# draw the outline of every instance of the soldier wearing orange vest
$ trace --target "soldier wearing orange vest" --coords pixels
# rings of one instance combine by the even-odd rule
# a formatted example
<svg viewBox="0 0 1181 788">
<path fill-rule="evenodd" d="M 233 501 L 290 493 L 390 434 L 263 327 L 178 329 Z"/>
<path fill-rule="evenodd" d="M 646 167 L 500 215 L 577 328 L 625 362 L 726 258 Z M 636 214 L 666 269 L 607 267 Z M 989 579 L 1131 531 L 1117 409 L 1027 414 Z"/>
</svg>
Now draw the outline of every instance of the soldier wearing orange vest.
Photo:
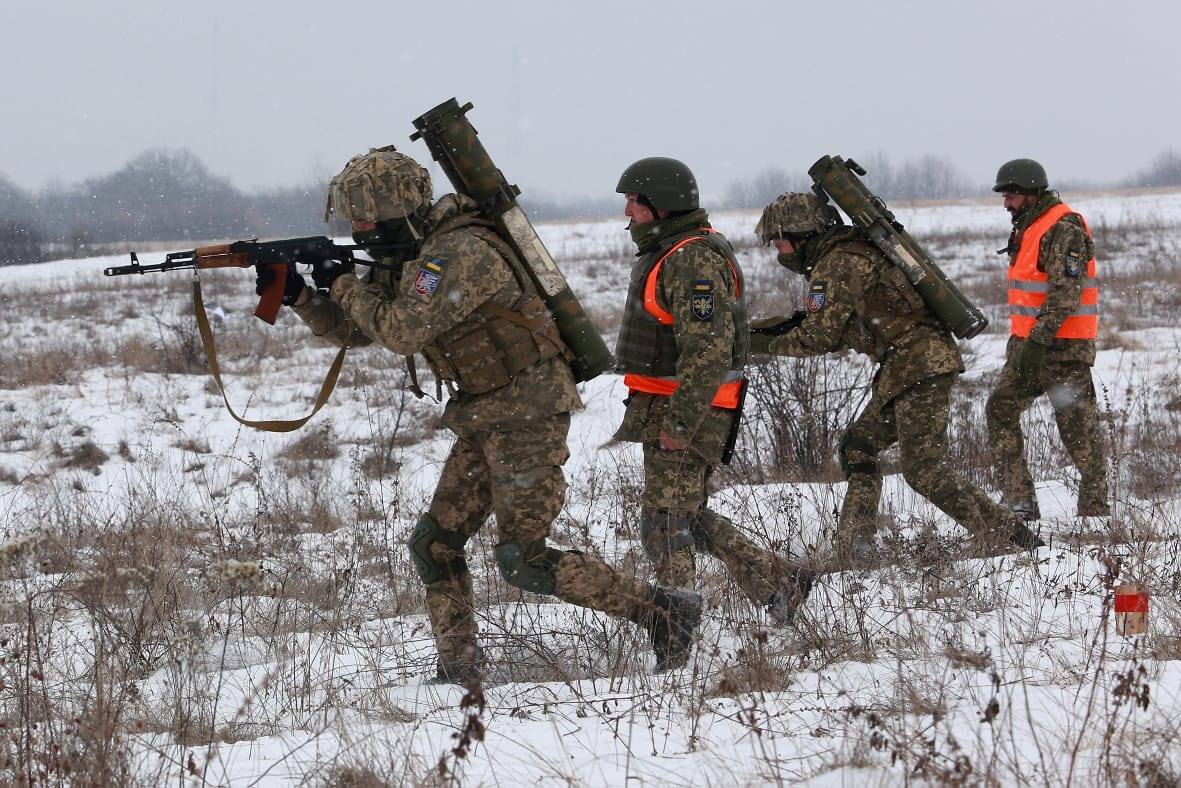
<svg viewBox="0 0 1181 788">
<path fill-rule="evenodd" d="M 662 585 L 692 587 L 695 580 L 694 547 L 720 558 L 750 600 L 766 608 L 776 623 L 787 624 L 810 590 L 813 574 L 801 567 L 794 567 L 753 544 L 730 520 L 706 507 L 708 478 L 716 465 L 724 461 L 728 440 L 739 419 L 749 338 L 743 277 L 730 243 L 710 226 L 707 213 L 700 208 L 696 180 L 687 166 L 674 159 L 655 157 L 634 162 L 622 175 L 616 190 L 627 198 L 625 211 L 639 258 L 633 268 L 616 350 L 617 366 L 629 391 L 624 419 L 615 438 L 643 444 L 645 482 L 640 519 L 641 541 Z"/>
<path fill-rule="evenodd" d="M 1087 222 L 1050 190 L 1044 167 L 1031 159 L 1017 159 L 1001 165 L 994 190 L 1003 194 L 1004 207 L 1012 214 L 1013 230 L 1006 251 L 1009 255 L 1008 294 L 1011 333 L 1006 362 L 986 407 L 989 440 L 1004 502 L 1029 521 L 1041 517 L 1034 484 L 1026 463 L 1019 418 L 1042 393 L 1049 396 L 1063 443 L 1080 474 L 1077 516 L 1108 516 L 1106 462 L 1091 371 L 1095 358 L 1098 321 L 1098 293 L 1094 247 Z"/>
</svg>

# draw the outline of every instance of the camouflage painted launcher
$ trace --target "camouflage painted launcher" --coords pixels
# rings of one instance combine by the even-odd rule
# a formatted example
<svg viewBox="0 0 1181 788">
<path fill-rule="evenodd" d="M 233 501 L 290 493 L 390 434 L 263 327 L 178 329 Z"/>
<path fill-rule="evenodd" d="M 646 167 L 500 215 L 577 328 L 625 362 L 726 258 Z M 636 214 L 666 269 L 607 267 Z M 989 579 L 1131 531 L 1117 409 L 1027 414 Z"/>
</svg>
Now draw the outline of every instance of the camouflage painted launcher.
<svg viewBox="0 0 1181 788">
<path fill-rule="evenodd" d="M 932 311 L 959 339 L 975 337 L 989 324 L 987 318 L 945 275 L 922 246 L 900 224 L 881 198 L 871 193 L 858 176 L 867 172 L 855 162 L 836 156 L 822 156 L 808 171 L 814 182 L 813 190 L 823 199 L 832 199 L 887 257 L 892 263 L 901 268 Z"/>
<path fill-rule="evenodd" d="M 552 315 L 561 336 L 576 357 L 571 365 L 576 381 L 588 381 L 613 367 L 611 354 L 516 199 L 521 191 L 514 185 L 510 185 L 486 152 L 466 114 L 473 106 L 470 102 L 461 107 L 453 97 L 412 121 L 416 129 L 410 140 L 422 138 L 457 192 L 473 198 L 523 260 Z"/>
</svg>

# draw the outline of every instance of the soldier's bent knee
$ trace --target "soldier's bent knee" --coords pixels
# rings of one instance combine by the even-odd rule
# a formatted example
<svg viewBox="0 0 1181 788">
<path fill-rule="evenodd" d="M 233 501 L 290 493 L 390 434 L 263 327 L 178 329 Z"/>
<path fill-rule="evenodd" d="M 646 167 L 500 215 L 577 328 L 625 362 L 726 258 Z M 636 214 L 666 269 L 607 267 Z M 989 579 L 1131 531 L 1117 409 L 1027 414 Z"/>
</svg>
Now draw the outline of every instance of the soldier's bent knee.
<svg viewBox="0 0 1181 788">
<path fill-rule="evenodd" d="M 693 545 L 695 541 L 690 529 L 693 521 L 693 517 L 681 514 L 675 514 L 663 509 L 657 510 L 643 509 L 640 518 L 640 530 L 641 542 L 646 554 L 654 560 Z"/>
<path fill-rule="evenodd" d="M 513 586 L 532 593 L 553 594 L 556 584 L 556 568 L 563 555 L 561 550 L 534 544 L 532 551 L 519 542 L 511 541 L 494 546 L 493 551 L 498 567 L 506 582 Z"/>
<path fill-rule="evenodd" d="M 432 553 L 432 545 L 438 543 L 455 551 L 462 552 L 468 537 L 458 532 L 443 530 L 430 512 L 424 512 L 419 518 L 407 544 L 409 549 L 411 559 L 421 579 L 428 585 L 467 572 L 466 560 L 462 556 L 446 561 L 440 561 Z"/>
<path fill-rule="evenodd" d="M 875 475 L 879 473 L 879 467 L 877 461 L 877 447 L 850 431 L 845 431 L 838 446 L 838 461 L 843 474 L 846 479 L 857 473 Z"/>
</svg>

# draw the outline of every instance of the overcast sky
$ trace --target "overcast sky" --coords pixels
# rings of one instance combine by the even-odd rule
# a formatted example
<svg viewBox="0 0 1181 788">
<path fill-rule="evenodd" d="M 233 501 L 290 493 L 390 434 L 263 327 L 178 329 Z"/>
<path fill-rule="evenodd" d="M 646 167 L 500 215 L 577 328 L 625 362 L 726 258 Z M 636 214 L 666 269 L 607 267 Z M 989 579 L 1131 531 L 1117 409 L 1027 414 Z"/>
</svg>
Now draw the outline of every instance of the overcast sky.
<svg viewBox="0 0 1181 788">
<path fill-rule="evenodd" d="M 521 186 L 563 195 L 610 194 L 623 167 L 642 156 L 667 155 L 687 161 L 707 195 L 771 165 L 800 171 L 825 152 L 860 157 L 880 150 L 896 161 L 928 153 L 948 157 L 972 180 L 990 184 L 999 162 L 1022 155 L 1038 158 L 1056 179 L 1108 180 L 1128 176 L 1168 146 L 1180 147 L 1181 11 L 1169 0 L 1040 2 L 704 1 L 658 2 L 387 2 L 280 0 L 95 1 L 5 0 L 0 5 L 0 173 L 28 189 L 108 173 L 148 147 L 190 148 L 214 171 L 244 188 L 287 185 L 336 172 L 352 154 L 390 142 L 426 161 L 425 145 L 407 140 L 412 118 L 451 96 L 476 104 L 470 117 L 502 171 Z"/>
</svg>

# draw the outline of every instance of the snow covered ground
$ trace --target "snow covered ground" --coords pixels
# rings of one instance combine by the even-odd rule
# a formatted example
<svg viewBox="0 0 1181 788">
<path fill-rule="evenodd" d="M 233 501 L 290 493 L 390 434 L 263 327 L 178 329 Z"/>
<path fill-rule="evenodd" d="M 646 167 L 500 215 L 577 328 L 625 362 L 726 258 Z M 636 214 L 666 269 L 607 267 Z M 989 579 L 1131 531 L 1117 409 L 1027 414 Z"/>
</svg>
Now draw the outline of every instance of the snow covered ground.
<svg viewBox="0 0 1181 788">
<path fill-rule="evenodd" d="M 1090 221 L 1099 242 L 1104 322 L 1095 374 L 1111 443 L 1115 513 L 1111 525 L 1073 518 L 1075 483 L 1044 402 L 1025 419 L 1048 547 L 1029 557 L 968 558 L 958 528 L 891 474 L 882 497 L 887 539 L 907 557 L 893 569 L 824 576 L 792 630 L 778 630 L 740 597 L 718 563 L 702 558 L 699 585 L 709 606 L 693 661 L 683 670 L 652 676 L 649 647 L 630 625 L 513 590 L 498 579 L 490 554 L 493 525 L 470 544 L 490 676 L 480 698 L 459 687 L 430 685 L 434 655 L 417 579 L 401 544 L 430 495 L 450 440 L 436 425 L 437 407 L 405 393 L 399 360 L 376 348 L 352 351 L 333 401 L 301 432 L 281 437 L 242 429 L 229 417 L 203 366 L 183 274 L 108 280 L 100 272 L 122 258 L 95 258 L 0 270 L 0 530 L 7 541 L 0 568 L 0 722 L 9 734 L 0 749 L 4 780 L 99 774 L 104 780 L 249 785 L 510 784 L 681 785 L 897 783 L 902 781 L 1091 784 L 1181 778 L 1181 559 L 1177 540 L 1181 514 L 1181 334 L 1177 327 L 1181 193 L 1086 197 L 1072 202 Z M 993 253 L 1007 241 L 1008 217 L 992 203 L 898 208 L 896 212 L 995 320 L 989 332 L 963 344 L 968 365 L 953 411 L 955 460 L 985 484 L 983 398 L 1003 359 L 1003 261 Z M 649 570 L 634 536 L 640 461 L 635 447 L 609 441 L 623 411 L 620 379 L 606 375 L 587 384 L 570 434 L 569 493 L 553 539 L 644 575 Z M 333 356 L 286 313 L 274 329 L 253 319 L 249 276 L 234 271 L 205 279 L 233 407 L 259 419 L 305 413 Z M 754 402 L 738 468 L 726 474 L 712 502 L 758 540 L 795 557 L 820 558 L 827 549 L 844 488 L 823 467 L 807 479 L 777 471 L 763 427 L 810 404 Z M 590 312 L 610 331 L 617 324 L 631 253 L 622 221 L 544 224 L 538 229 Z M 714 223 L 740 245 L 759 314 L 788 312 L 798 292 L 766 250 L 751 246 L 755 215 L 733 212 Z M 839 427 L 856 411 L 867 366 L 847 355 L 812 366 L 785 361 L 766 374 L 825 375 L 821 418 Z M 1112 585 L 1143 581 L 1152 589 L 1152 634 L 1126 639 L 1113 630 Z M 940 557 L 932 567 L 909 558 L 920 545 Z"/>
</svg>

